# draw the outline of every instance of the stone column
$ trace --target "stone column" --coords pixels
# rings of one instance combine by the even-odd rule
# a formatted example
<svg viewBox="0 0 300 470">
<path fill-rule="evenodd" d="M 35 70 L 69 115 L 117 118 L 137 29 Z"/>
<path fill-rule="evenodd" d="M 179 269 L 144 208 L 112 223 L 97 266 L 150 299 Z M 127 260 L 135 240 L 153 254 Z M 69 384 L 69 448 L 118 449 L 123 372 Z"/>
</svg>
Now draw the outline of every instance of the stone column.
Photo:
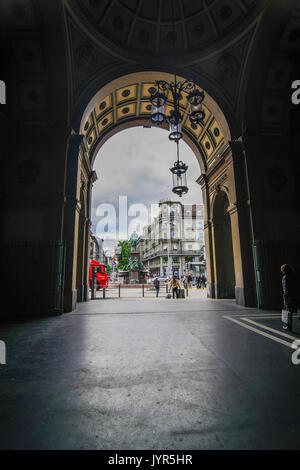
<svg viewBox="0 0 300 470">
<path fill-rule="evenodd" d="M 87 189 L 87 217 L 85 221 L 85 255 L 83 273 L 84 273 L 83 278 L 83 300 L 86 301 L 89 299 L 89 284 L 88 286 L 89 278 L 89 272 L 90 256 L 89 252 L 90 242 L 91 215 L 91 202 L 92 188 L 93 184 L 97 179 L 97 175 L 95 171 L 92 171 L 89 176 L 88 184 Z"/>
<path fill-rule="evenodd" d="M 214 257 L 214 247 L 213 236 L 212 219 L 210 203 L 209 190 L 208 180 L 206 175 L 202 174 L 197 181 L 201 186 L 202 191 L 203 195 L 204 213 L 204 233 L 206 256 L 206 264 L 207 286 L 207 297 L 211 298 L 215 298 L 215 280 Z"/>
<path fill-rule="evenodd" d="M 67 149 L 67 161 L 66 180 L 65 199 L 66 201 L 64 215 L 64 239 L 66 243 L 66 256 L 65 273 L 64 296 L 64 311 L 67 312 L 74 310 L 76 307 L 77 292 L 76 287 L 77 253 L 77 247 L 79 215 L 80 210 L 79 195 L 79 147 L 83 136 L 76 134 L 72 134 L 69 138 Z"/>
<path fill-rule="evenodd" d="M 246 156 L 242 140 L 241 138 L 234 141 L 229 142 L 232 152 L 233 175 L 236 195 L 236 200 L 233 204 L 237 210 L 231 210 L 231 219 L 233 239 L 234 258 L 236 269 L 236 286 L 235 293 L 237 303 L 246 306 L 257 306 L 257 301 L 255 275 L 253 252 L 253 243 L 254 245 L 253 234 L 251 204 L 250 200 Z M 236 256 L 239 251 L 240 256 Z"/>
</svg>

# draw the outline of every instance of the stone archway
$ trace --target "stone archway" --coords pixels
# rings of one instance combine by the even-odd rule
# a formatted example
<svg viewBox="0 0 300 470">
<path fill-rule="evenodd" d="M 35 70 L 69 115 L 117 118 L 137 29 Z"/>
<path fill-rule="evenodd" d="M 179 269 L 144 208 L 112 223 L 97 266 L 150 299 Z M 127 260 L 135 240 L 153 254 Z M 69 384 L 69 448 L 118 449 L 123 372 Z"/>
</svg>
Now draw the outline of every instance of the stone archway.
<svg viewBox="0 0 300 470">
<path fill-rule="evenodd" d="M 244 294 L 244 273 L 242 267 L 242 253 L 239 232 L 239 207 L 238 200 L 240 195 L 235 183 L 237 173 L 241 176 L 240 165 L 236 165 L 230 144 L 231 140 L 230 128 L 222 111 L 214 99 L 206 93 L 204 104 L 206 115 L 204 124 L 196 128 L 192 127 L 187 117 L 187 101 L 184 95 L 181 104 L 184 116 L 183 125 L 184 139 L 192 149 L 200 165 L 201 175 L 197 181 L 201 186 L 205 208 L 205 240 L 207 255 L 207 268 L 209 292 L 209 297 L 218 298 L 230 297 L 236 297 L 237 302 L 244 305 L 248 302 Z M 80 198 L 79 187 L 79 180 L 84 173 L 86 199 L 90 199 L 90 194 L 92 187 L 92 183 L 96 178 L 93 165 L 96 156 L 104 142 L 121 130 L 135 126 L 151 126 L 151 120 L 150 90 L 158 77 L 169 81 L 173 79 L 173 75 L 156 72 L 139 72 L 120 77 L 102 88 L 88 103 L 81 119 L 79 136 L 74 135 L 71 139 L 76 143 L 72 151 L 77 152 L 77 182 L 76 199 Z M 220 185 L 226 185 L 228 193 L 228 205 L 227 210 L 230 215 L 231 221 L 235 272 L 228 281 L 229 289 L 214 288 L 219 283 L 215 280 L 220 276 L 223 261 L 215 250 L 212 215 L 213 211 L 213 201 Z M 69 285 L 72 289 L 72 310 L 74 306 L 74 299 L 85 300 L 86 296 L 78 295 L 74 280 L 74 274 L 78 278 L 74 264 L 78 266 L 86 263 L 85 259 L 78 262 L 77 257 L 83 256 L 84 250 L 74 247 L 73 256 L 69 269 Z M 73 209 L 74 224 L 78 226 L 78 216 Z M 224 274 L 222 283 L 226 283 L 226 274 Z M 90 218 L 90 208 L 86 217 Z M 78 240 L 78 232 L 75 238 Z"/>
</svg>

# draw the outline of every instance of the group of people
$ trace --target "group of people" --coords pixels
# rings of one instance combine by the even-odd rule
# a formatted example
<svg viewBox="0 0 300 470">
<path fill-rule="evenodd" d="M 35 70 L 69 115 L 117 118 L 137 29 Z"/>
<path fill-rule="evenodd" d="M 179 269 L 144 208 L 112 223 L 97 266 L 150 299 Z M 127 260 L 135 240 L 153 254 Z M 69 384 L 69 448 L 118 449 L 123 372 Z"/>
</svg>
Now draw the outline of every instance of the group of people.
<svg viewBox="0 0 300 470">
<path fill-rule="evenodd" d="M 194 285 L 199 289 L 202 288 L 206 288 L 206 285 L 207 279 L 204 273 L 197 273 L 194 277 L 191 273 L 185 276 L 182 276 L 182 280 L 184 284 L 185 287 L 192 288 L 193 284 Z"/>
<path fill-rule="evenodd" d="M 297 284 L 298 284 L 294 268 L 291 265 L 285 264 L 281 266 L 283 298 L 283 307 L 288 313 L 287 321 L 283 324 L 283 328 L 290 331 L 292 330 L 293 313 L 298 309 L 298 314 L 300 310 L 300 302 L 298 288 Z M 192 287 L 194 277 L 193 279 L 192 273 L 184 276 L 179 279 L 174 275 L 169 284 L 169 289 L 173 298 L 179 298 L 184 289 Z M 195 283 L 197 288 L 206 287 L 206 276 L 203 274 L 197 273 L 195 277 Z M 156 290 L 156 297 L 158 297 L 160 288 L 160 282 L 157 275 L 154 281 L 154 286 Z"/>
<path fill-rule="evenodd" d="M 206 282 L 207 280 L 205 274 L 196 273 L 195 279 L 192 274 L 184 275 L 179 279 L 174 275 L 169 283 L 169 290 L 172 294 L 173 298 L 178 298 L 184 296 L 184 289 L 191 288 L 194 283 L 198 288 L 206 288 Z M 156 290 L 156 297 L 158 297 L 160 288 L 160 282 L 158 276 L 154 280 L 154 286 Z"/>
<path fill-rule="evenodd" d="M 185 285 L 183 281 L 183 276 L 180 280 L 174 275 L 169 283 L 169 291 L 172 292 L 173 298 L 179 298 L 180 294 L 183 289 L 184 292 Z M 160 288 L 160 282 L 158 276 L 154 279 L 154 286 L 156 290 L 156 297 L 158 297 Z"/>
</svg>

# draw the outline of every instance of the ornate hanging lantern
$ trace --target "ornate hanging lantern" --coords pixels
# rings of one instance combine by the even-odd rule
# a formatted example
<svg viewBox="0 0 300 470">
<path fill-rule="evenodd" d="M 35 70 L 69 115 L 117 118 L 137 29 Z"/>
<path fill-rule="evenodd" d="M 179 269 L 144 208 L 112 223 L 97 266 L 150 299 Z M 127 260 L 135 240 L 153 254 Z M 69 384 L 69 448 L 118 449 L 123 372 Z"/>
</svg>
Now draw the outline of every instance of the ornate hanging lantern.
<svg viewBox="0 0 300 470">
<path fill-rule="evenodd" d="M 189 93 L 187 97 L 187 101 L 189 102 L 190 106 L 190 111 L 189 118 L 191 123 L 194 124 L 198 124 L 203 123 L 203 121 L 205 117 L 205 112 L 204 112 L 202 104 L 204 100 L 204 92 L 199 90 L 199 89 L 194 88 L 194 90 Z"/>
<path fill-rule="evenodd" d="M 183 115 L 180 111 L 180 100 L 182 100 L 184 91 L 187 95 L 187 100 L 189 104 L 189 111 L 188 116 L 191 123 L 195 125 L 202 124 L 205 118 L 205 113 L 203 109 L 204 92 L 198 88 L 195 82 L 191 80 L 186 80 L 182 82 L 177 82 L 177 78 L 175 74 L 174 82 L 167 82 L 164 80 L 159 80 L 155 82 L 156 88 L 151 89 L 151 97 L 152 111 L 151 120 L 154 125 L 161 125 L 166 122 L 169 123 L 169 139 L 177 144 L 177 160 L 171 169 L 173 179 L 173 192 L 181 197 L 188 192 L 186 173 L 188 166 L 179 159 L 179 140 L 183 138 L 182 127 Z M 174 105 L 172 110 L 166 116 L 165 109 L 168 93 L 170 98 L 170 106 Z"/>
<path fill-rule="evenodd" d="M 188 167 L 183 161 L 179 160 L 179 143 L 178 141 L 176 142 L 177 146 L 177 161 L 175 161 L 173 167 L 169 169 L 172 173 L 173 181 L 173 187 L 172 191 L 180 197 L 188 192 L 186 173 Z"/>
<path fill-rule="evenodd" d="M 158 125 L 162 125 L 166 120 L 165 111 L 166 95 L 163 93 L 159 93 L 161 92 L 157 91 L 153 94 L 152 94 L 150 99 L 152 106 L 152 113 L 151 120 L 153 124 Z"/>
<path fill-rule="evenodd" d="M 183 115 L 180 111 L 180 107 L 179 103 L 182 98 L 182 92 L 188 93 L 187 100 L 190 106 L 189 117 L 192 124 L 202 124 L 205 117 L 205 113 L 202 106 L 205 96 L 204 92 L 197 87 L 196 83 L 191 80 L 186 80 L 183 82 L 177 82 L 177 78 L 175 74 L 174 82 L 167 82 L 163 80 L 159 80 L 155 82 L 156 88 L 154 88 L 150 99 L 152 106 L 152 111 L 151 122 L 157 125 L 161 125 L 165 122 L 168 122 L 170 126 L 170 132 L 169 139 L 175 141 L 182 139 L 181 124 L 183 119 Z M 168 92 L 170 95 L 170 103 L 173 107 L 168 116 L 165 113 L 165 108 Z"/>
</svg>

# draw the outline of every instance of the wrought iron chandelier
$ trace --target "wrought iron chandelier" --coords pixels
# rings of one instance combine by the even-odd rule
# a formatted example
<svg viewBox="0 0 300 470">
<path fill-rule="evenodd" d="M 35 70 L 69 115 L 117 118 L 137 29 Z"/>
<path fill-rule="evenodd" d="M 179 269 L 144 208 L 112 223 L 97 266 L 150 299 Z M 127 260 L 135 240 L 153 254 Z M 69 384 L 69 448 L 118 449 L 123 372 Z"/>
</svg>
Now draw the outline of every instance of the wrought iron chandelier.
<svg viewBox="0 0 300 470">
<path fill-rule="evenodd" d="M 182 129 L 182 123 L 184 115 L 180 107 L 180 102 L 183 98 L 183 92 L 187 94 L 187 100 L 189 104 L 189 110 L 188 117 L 192 125 L 203 124 L 205 113 L 203 108 L 204 92 L 200 90 L 197 84 L 193 80 L 178 81 L 175 74 L 174 81 L 170 82 L 163 80 L 159 80 L 155 82 L 156 88 L 153 89 L 150 100 L 152 105 L 152 109 L 151 122 L 156 125 L 160 126 L 165 123 L 169 123 L 169 139 L 177 144 L 177 160 L 174 165 L 170 170 L 173 175 L 173 187 L 172 191 L 180 196 L 188 192 L 188 188 L 186 182 L 186 171 L 188 167 L 183 162 L 179 160 L 179 141 L 183 138 Z M 167 116 L 165 111 L 167 100 L 172 108 Z"/>
</svg>

